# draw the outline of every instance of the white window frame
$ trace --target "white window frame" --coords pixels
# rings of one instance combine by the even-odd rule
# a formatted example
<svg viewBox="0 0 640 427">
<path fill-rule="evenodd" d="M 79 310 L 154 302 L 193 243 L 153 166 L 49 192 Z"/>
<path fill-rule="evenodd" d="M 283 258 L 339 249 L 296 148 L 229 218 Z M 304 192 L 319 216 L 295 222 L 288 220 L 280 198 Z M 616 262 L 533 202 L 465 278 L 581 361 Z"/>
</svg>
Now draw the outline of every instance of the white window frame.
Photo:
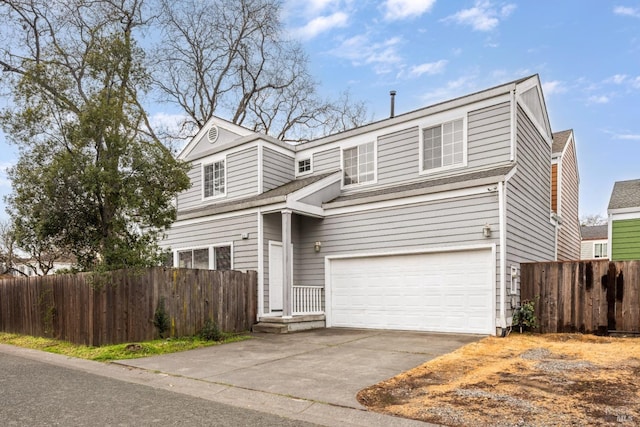
<svg viewBox="0 0 640 427">
<path fill-rule="evenodd" d="M 183 252 L 206 249 L 208 250 L 208 269 L 212 270 L 216 270 L 215 259 L 215 249 L 219 247 L 230 247 L 230 270 L 234 270 L 234 247 L 233 242 L 224 242 L 210 245 L 202 246 L 187 247 L 176 249 L 173 252 L 174 267 L 180 268 L 179 263 L 179 253 Z"/>
<path fill-rule="evenodd" d="M 311 174 L 313 171 L 313 167 L 312 156 L 310 157 L 306 157 L 296 161 L 296 176 L 299 176 Z M 309 165 L 309 169 L 305 171 L 300 171 L 300 164 L 301 162 L 305 162 L 308 161 Z"/>
<path fill-rule="evenodd" d="M 608 242 L 594 242 L 593 245 L 593 258 L 608 258 Z M 599 245 L 605 245 L 604 250 L 605 251 L 601 251 L 601 255 L 600 256 L 596 256 L 596 246 Z"/>
<path fill-rule="evenodd" d="M 227 175 L 227 167 L 226 156 L 222 157 L 218 157 L 204 160 L 201 165 L 201 197 L 203 201 L 217 199 L 225 197 L 227 193 L 228 184 Z M 224 172 L 224 191 L 219 194 L 214 195 L 210 196 L 205 196 L 205 167 L 210 165 L 214 165 L 214 174 L 215 172 L 215 163 L 223 162 Z"/>
<path fill-rule="evenodd" d="M 468 126 L 467 115 L 448 118 L 439 122 L 428 123 L 424 123 L 419 126 L 419 174 L 432 174 L 466 167 L 468 163 Z M 462 120 L 462 162 L 455 164 L 443 166 L 437 168 L 427 169 L 424 168 L 424 130 L 439 126 L 441 127 L 446 124 Z"/>
<path fill-rule="evenodd" d="M 378 158 L 377 153 L 377 139 L 361 141 L 348 145 L 342 146 L 340 150 L 340 162 L 342 173 L 341 184 L 342 188 L 352 188 L 361 186 L 365 185 L 369 185 L 377 183 L 377 162 Z M 373 178 L 368 181 L 360 182 L 349 184 L 345 184 L 345 151 L 351 149 L 360 147 L 369 144 L 373 144 Z"/>
</svg>

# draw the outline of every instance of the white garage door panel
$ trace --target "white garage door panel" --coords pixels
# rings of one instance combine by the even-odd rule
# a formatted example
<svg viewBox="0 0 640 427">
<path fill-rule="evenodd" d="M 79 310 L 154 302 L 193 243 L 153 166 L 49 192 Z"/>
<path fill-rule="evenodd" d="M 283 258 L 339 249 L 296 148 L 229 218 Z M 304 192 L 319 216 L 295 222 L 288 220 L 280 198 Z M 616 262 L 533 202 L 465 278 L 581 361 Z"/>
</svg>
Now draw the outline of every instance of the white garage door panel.
<svg viewBox="0 0 640 427">
<path fill-rule="evenodd" d="M 331 326 L 478 333 L 493 333 L 493 300 L 495 293 L 492 271 L 492 254 L 490 250 L 476 250 L 456 252 L 400 255 L 358 258 L 334 259 L 330 261 L 330 283 Z"/>
</svg>

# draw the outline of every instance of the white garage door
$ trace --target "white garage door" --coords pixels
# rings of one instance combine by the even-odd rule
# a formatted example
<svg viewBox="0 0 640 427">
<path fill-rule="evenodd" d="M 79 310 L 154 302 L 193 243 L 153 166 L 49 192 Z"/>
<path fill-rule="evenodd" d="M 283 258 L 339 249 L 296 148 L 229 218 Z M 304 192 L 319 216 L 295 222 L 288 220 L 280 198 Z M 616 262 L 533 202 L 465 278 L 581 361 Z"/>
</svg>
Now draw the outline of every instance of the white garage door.
<svg viewBox="0 0 640 427">
<path fill-rule="evenodd" d="M 330 260 L 330 301 L 329 326 L 450 332 L 493 334 L 495 330 L 493 325 L 495 289 L 492 272 L 493 264 L 491 250 L 467 251 L 367 257 L 361 258 L 339 258 Z"/>
</svg>

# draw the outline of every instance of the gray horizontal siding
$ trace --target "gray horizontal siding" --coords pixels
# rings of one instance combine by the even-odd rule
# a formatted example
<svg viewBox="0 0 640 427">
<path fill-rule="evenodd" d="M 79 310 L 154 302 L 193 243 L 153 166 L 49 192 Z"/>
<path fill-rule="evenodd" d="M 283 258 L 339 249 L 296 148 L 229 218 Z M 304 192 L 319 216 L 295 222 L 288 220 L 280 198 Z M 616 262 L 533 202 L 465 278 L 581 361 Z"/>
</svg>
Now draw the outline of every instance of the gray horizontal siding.
<svg viewBox="0 0 640 427">
<path fill-rule="evenodd" d="M 189 209 L 198 206 L 201 202 L 202 198 L 201 187 L 201 173 L 202 169 L 200 163 L 195 163 L 187 173 L 190 181 L 190 187 L 186 190 L 178 194 L 177 199 L 177 210 Z"/>
<path fill-rule="evenodd" d="M 226 198 L 232 198 L 240 197 L 259 193 L 258 192 L 257 150 L 257 147 L 253 147 L 248 149 L 233 153 L 228 155 L 226 160 L 227 174 L 227 187 Z"/>
<path fill-rule="evenodd" d="M 468 114 L 468 167 L 485 167 L 494 164 L 509 161 L 511 148 L 511 111 L 509 101 L 501 104 L 473 111 Z"/>
<path fill-rule="evenodd" d="M 512 265 L 518 266 L 522 262 L 549 261 L 554 259 L 555 247 L 555 230 L 549 219 L 551 207 L 551 148 L 539 133 L 524 111 L 519 108 L 517 123 L 517 150 L 518 167 L 517 172 L 508 182 L 506 187 L 507 245 L 507 266 Z M 507 315 L 511 315 L 510 310 Z"/>
<path fill-rule="evenodd" d="M 314 173 L 332 171 L 341 169 L 340 158 L 341 160 L 340 152 L 340 148 L 333 148 L 333 149 L 317 152 L 313 154 L 312 164 Z"/>
<path fill-rule="evenodd" d="M 387 135 L 381 136 L 378 140 L 378 184 L 385 185 L 410 180 L 416 180 L 419 176 L 419 132 L 418 127 L 413 127 Z"/>
<path fill-rule="evenodd" d="M 325 281 L 324 258 L 330 255 L 355 254 L 365 252 L 402 251 L 450 246 L 463 246 L 494 243 L 499 244 L 498 203 L 496 192 L 448 200 L 327 217 L 322 220 L 311 218 L 302 218 L 301 234 L 295 245 L 299 271 L 296 277 L 296 284 L 323 286 Z M 482 227 L 489 223 L 494 233 L 492 238 L 483 238 Z M 315 241 L 322 241 L 322 249 L 318 254 L 312 249 Z"/>
<path fill-rule="evenodd" d="M 258 238 L 257 231 L 257 214 L 249 214 L 240 216 L 222 219 L 213 219 L 197 223 L 184 225 L 175 224 L 167 231 L 165 239 L 160 242 L 162 248 L 176 249 L 196 247 L 203 247 L 222 243 L 233 242 L 233 264 L 235 270 L 258 270 L 257 245 Z M 241 233 L 249 233 L 249 239 L 242 240 Z"/>
<path fill-rule="evenodd" d="M 282 185 L 295 179 L 295 161 L 293 157 L 285 155 L 265 147 L 263 150 L 263 191 L 267 191 Z"/>
</svg>

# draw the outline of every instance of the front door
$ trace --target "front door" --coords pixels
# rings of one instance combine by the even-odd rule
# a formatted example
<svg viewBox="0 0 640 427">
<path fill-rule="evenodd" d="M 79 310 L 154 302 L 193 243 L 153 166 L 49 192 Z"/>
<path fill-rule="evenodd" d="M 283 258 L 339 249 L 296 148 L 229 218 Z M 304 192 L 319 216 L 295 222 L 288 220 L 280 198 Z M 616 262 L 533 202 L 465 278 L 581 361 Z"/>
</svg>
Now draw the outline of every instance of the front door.
<svg viewBox="0 0 640 427">
<path fill-rule="evenodd" d="M 268 283 L 269 306 L 270 312 L 282 312 L 283 308 L 283 256 L 282 243 L 270 241 L 269 244 L 269 272 Z"/>
</svg>

